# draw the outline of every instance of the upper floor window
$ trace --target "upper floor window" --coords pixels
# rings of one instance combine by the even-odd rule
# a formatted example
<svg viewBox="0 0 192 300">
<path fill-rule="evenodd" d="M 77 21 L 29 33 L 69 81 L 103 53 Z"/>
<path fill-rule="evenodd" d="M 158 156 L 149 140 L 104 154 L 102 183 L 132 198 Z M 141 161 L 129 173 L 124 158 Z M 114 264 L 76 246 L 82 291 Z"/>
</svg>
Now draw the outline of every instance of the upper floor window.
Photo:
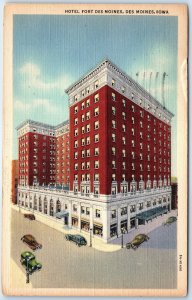
<svg viewBox="0 0 192 300">
<path fill-rule="evenodd" d="M 99 114 L 99 107 L 96 107 L 94 110 L 94 116 L 98 116 Z"/>
<path fill-rule="evenodd" d="M 126 107 L 126 103 L 125 99 L 122 99 L 123 108 L 124 107 Z"/>
<path fill-rule="evenodd" d="M 95 83 L 95 88 L 96 90 L 99 86 L 99 82 L 98 79 Z"/>
<path fill-rule="evenodd" d="M 112 128 L 114 128 L 115 130 L 116 126 L 116 121 L 114 120 L 112 120 Z"/>
<path fill-rule="evenodd" d="M 74 110 L 75 115 L 78 111 L 78 106 L 75 106 L 74 109 Z"/>
<path fill-rule="evenodd" d="M 112 114 L 115 115 L 116 115 L 116 108 L 112 106 Z"/>
<path fill-rule="evenodd" d="M 87 112 L 86 115 L 86 120 L 89 120 L 90 118 L 90 112 Z"/>
<path fill-rule="evenodd" d="M 96 94 L 94 97 L 94 101 L 95 103 L 99 101 L 99 94 Z"/>
<path fill-rule="evenodd" d="M 112 93 L 112 100 L 115 101 L 116 100 L 116 96 L 115 93 Z"/>
<path fill-rule="evenodd" d="M 90 105 L 90 99 L 87 99 L 86 102 L 86 107 L 89 107 Z"/>
<path fill-rule="evenodd" d="M 94 124 L 94 128 L 95 130 L 99 128 L 99 121 L 95 121 Z"/>
<path fill-rule="evenodd" d="M 115 80 L 113 78 L 111 83 L 113 87 L 114 85 L 115 87 Z"/>
</svg>

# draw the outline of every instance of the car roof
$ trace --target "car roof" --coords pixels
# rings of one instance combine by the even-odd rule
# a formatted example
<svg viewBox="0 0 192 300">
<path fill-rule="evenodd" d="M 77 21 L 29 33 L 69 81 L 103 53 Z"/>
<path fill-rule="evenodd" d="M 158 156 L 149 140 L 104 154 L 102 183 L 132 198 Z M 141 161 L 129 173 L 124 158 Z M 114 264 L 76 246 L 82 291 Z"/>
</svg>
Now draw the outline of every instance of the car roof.
<svg viewBox="0 0 192 300">
<path fill-rule="evenodd" d="M 28 234 L 23 236 L 29 239 L 35 239 L 34 236 L 30 235 L 32 234 Z"/>
<path fill-rule="evenodd" d="M 84 240 L 84 237 L 80 235 L 74 235 L 79 238 L 83 238 Z"/>
<path fill-rule="evenodd" d="M 35 257 L 34 254 L 29 251 L 26 251 L 20 254 L 22 255 L 20 256 L 25 257 Z"/>
</svg>

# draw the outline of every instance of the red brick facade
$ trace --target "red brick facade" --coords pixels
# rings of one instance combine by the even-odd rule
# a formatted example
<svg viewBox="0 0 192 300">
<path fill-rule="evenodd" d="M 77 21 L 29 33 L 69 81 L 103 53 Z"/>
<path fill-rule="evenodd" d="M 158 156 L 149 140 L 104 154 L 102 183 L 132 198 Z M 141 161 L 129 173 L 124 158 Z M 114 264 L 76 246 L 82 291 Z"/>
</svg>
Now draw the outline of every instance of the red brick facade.
<svg viewBox="0 0 192 300">
<path fill-rule="evenodd" d="M 129 183 L 134 179 L 137 183 L 142 179 L 145 184 L 145 189 L 148 180 L 152 180 L 152 187 L 154 179 L 158 183 L 160 179 L 169 181 L 171 174 L 171 127 L 166 123 L 158 119 L 152 114 L 119 93 L 109 86 L 105 85 L 96 91 L 70 107 L 70 130 L 71 134 L 70 138 L 71 142 L 70 154 L 71 160 L 70 185 L 70 189 L 73 189 L 74 180 L 78 178 L 78 190 L 80 190 L 80 185 L 83 180 L 88 181 L 90 180 L 91 188 L 90 192 L 93 192 L 93 185 L 95 174 L 98 174 L 100 185 L 100 194 L 111 194 L 112 190 L 112 181 L 117 182 L 117 193 L 120 192 L 122 182 L 125 181 Z M 98 170 L 95 166 L 95 161 L 98 161 Z M 99 152 L 98 156 L 95 155 L 95 148 Z M 95 141 L 95 135 L 98 135 L 99 140 Z M 95 121 L 97 125 L 97 130 L 95 127 Z M 128 188 L 130 191 L 130 184 Z"/>
</svg>

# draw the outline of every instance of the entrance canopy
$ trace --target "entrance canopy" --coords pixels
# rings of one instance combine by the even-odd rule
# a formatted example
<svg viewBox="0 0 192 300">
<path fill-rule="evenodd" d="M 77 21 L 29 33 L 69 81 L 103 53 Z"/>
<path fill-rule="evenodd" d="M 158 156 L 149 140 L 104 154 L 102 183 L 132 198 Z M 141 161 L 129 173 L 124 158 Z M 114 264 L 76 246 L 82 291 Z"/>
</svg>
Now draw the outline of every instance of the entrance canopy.
<svg viewBox="0 0 192 300">
<path fill-rule="evenodd" d="M 59 211 L 61 212 L 57 212 L 55 215 L 55 217 L 60 219 L 65 217 L 70 215 L 69 214 L 67 211 Z"/>
<path fill-rule="evenodd" d="M 140 213 L 136 215 L 136 219 L 147 221 L 152 219 L 167 212 L 168 211 L 167 207 L 156 207 L 158 208 L 154 208 L 150 210 Z"/>
</svg>

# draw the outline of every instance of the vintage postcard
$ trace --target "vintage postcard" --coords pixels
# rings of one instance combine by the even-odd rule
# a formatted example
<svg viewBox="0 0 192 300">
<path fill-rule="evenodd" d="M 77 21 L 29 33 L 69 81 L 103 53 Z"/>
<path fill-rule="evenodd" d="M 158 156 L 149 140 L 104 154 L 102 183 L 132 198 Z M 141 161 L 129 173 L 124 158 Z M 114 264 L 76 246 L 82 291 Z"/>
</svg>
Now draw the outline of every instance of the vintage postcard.
<svg viewBox="0 0 192 300">
<path fill-rule="evenodd" d="M 7 4 L 4 13 L 4 116 L 3 159 L 3 290 L 6 295 L 98 296 L 185 296 L 187 292 L 187 85 L 187 22 L 187 5 L 152 4 Z"/>
</svg>

